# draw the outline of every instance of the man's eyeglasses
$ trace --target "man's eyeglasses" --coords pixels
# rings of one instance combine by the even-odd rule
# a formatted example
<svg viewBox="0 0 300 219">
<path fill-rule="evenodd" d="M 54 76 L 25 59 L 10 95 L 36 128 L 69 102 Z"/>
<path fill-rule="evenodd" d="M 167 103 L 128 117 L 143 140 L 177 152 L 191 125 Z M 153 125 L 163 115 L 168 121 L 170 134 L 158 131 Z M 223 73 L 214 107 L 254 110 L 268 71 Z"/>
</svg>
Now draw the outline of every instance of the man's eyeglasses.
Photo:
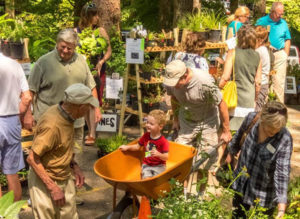
<svg viewBox="0 0 300 219">
<path fill-rule="evenodd" d="M 278 109 L 270 107 L 270 108 L 267 109 L 268 113 L 273 114 L 274 114 L 278 112 L 280 114 L 285 116 L 286 114 L 287 116 L 287 109 L 286 108 Z"/>
</svg>

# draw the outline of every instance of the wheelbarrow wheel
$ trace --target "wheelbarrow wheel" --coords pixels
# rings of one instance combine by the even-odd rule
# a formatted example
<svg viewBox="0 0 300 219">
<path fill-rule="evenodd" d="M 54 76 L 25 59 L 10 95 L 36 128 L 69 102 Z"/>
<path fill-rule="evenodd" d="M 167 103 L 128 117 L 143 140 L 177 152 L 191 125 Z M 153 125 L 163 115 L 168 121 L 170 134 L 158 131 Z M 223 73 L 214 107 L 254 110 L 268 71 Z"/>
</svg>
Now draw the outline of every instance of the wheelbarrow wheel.
<svg viewBox="0 0 300 219">
<path fill-rule="evenodd" d="M 129 219 L 133 218 L 133 199 L 126 194 L 125 195 L 120 201 L 117 205 L 113 212 L 110 214 L 108 218 L 111 219 Z M 138 201 L 136 201 L 136 205 L 137 211 L 136 213 L 138 213 L 139 205 Z"/>
</svg>

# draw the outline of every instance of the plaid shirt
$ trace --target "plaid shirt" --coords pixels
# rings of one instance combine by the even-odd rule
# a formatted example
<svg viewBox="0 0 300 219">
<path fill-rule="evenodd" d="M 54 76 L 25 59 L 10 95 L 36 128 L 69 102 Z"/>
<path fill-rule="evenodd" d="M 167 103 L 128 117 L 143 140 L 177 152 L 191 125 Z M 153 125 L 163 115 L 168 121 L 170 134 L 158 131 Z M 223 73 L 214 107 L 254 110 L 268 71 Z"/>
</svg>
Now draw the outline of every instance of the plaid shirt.
<svg viewBox="0 0 300 219">
<path fill-rule="evenodd" d="M 292 138 L 289 132 L 286 128 L 282 128 L 281 131 L 272 137 L 268 138 L 262 143 L 258 143 L 258 133 L 259 121 L 252 127 L 245 140 L 242 148 L 238 145 L 243 134 L 248 128 L 256 113 L 250 113 L 245 119 L 242 125 L 229 144 L 229 152 L 235 156 L 241 149 L 241 151 L 236 170 L 234 172 L 234 177 L 236 177 L 243 167 L 247 167 L 247 172 L 251 177 L 241 176 L 233 183 L 233 189 L 243 194 L 243 202 L 246 204 L 253 205 L 254 200 L 259 199 L 259 204 L 263 207 L 269 208 L 274 206 L 277 203 L 287 203 L 287 193 L 290 169 L 290 161 L 293 148 Z"/>
</svg>

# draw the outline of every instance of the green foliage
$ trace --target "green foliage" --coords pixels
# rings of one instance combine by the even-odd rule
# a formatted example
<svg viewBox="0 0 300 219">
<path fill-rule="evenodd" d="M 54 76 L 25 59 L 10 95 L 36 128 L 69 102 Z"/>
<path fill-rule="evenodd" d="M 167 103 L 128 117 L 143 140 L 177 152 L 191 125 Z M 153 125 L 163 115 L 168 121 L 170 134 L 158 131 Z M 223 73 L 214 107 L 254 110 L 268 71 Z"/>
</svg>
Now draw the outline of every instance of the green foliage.
<svg viewBox="0 0 300 219">
<path fill-rule="evenodd" d="M 19 178 L 24 180 L 27 179 L 28 174 L 28 170 L 26 170 L 25 168 L 16 173 L 19 175 Z M 1 168 L 0 171 L 0 186 L 7 186 L 7 180 L 5 175 L 1 173 Z"/>
<path fill-rule="evenodd" d="M 193 32 L 197 32 L 206 30 L 207 29 L 218 29 L 224 25 L 226 24 L 226 18 L 223 13 L 219 12 L 214 13 L 214 10 L 202 10 L 204 11 L 193 14 L 195 13 L 188 13 L 181 17 L 179 20 L 177 26 L 181 29 L 185 28 Z"/>
<path fill-rule="evenodd" d="M 137 25 L 141 25 L 142 23 L 138 21 L 137 17 L 136 16 L 136 9 L 131 6 L 128 6 L 121 9 L 121 26 L 122 30 L 130 30 Z"/>
<path fill-rule="evenodd" d="M 290 182 L 288 189 L 288 199 L 289 203 L 287 208 L 286 210 L 286 214 L 284 218 L 288 219 L 291 218 L 299 218 L 300 212 L 300 177 L 297 177 Z"/>
<path fill-rule="evenodd" d="M 119 31 L 117 32 L 115 27 L 112 27 L 109 33 L 110 38 L 110 42 L 112 50 L 112 54 L 110 59 L 107 62 L 109 69 L 107 70 L 111 73 L 116 72 L 120 74 L 120 76 L 124 75 L 127 66 L 125 56 L 125 43 L 121 40 Z"/>
<path fill-rule="evenodd" d="M 80 39 L 79 42 L 80 46 L 77 46 L 76 51 L 81 54 L 85 56 L 90 69 L 92 72 L 92 74 L 96 74 L 97 71 L 94 70 L 95 66 L 91 63 L 91 57 L 93 57 L 97 55 L 104 54 L 107 48 L 107 43 L 105 39 L 106 38 L 101 37 L 100 34 L 99 28 L 98 28 L 94 30 L 93 31 L 91 27 L 87 28 L 86 28 L 80 33 L 78 35 Z"/>
<path fill-rule="evenodd" d="M 119 148 L 119 146 L 123 145 L 128 143 L 126 136 L 123 136 L 115 135 L 109 138 L 101 139 L 103 138 L 96 139 L 96 144 L 102 152 L 110 153 Z"/>
<path fill-rule="evenodd" d="M 287 75 L 292 76 L 294 76 L 296 80 L 296 84 L 300 84 L 300 65 L 298 64 L 294 64 L 296 65 L 291 66 L 293 65 L 288 65 L 287 71 Z"/>
<path fill-rule="evenodd" d="M 14 196 L 13 191 L 10 191 L 0 198 L 0 218 L 5 217 L 3 218 L 10 219 L 17 219 L 18 217 L 18 213 L 20 212 L 21 208 L 25 206 L 27 201 L 25 200 L 14 202 Z"/>
<path fill-rule="evenodd" d="M 157 21 L 159 20 L 159 0 L 134 0 L 131 6 L 135 8 L 137 20 L 141 22 L 145 28 L 154 31 L 156 31 L 160 30 L 160 26 L 159 26 Z"/>
</svg>

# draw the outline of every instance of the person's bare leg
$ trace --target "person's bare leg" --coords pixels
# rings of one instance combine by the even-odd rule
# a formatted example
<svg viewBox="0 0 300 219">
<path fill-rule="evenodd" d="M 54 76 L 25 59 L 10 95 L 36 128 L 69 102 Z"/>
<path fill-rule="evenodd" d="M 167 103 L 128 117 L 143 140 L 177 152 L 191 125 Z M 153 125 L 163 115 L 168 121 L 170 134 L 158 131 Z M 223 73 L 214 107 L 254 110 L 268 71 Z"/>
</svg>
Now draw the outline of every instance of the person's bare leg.
<svg viewBox="0 0 300 219">
<path fill-rule="evenodd" d="M 6 176 L 8 183 L 8 187 L 9 191 L 14 191 L 14 201 L 18 201 L 21 200 L 22 196 L 22 190 L 21 185 L 19 180 L 19 176 L 16 174 L 7 174 Z"/>
<path fill-rule="evenodd" d="M 96 130 L 95 115 L 95 110 L 92 106 L 89 112 L 88 111 L 89 123 L 89 136 L 94 138 L 95 140 L 96 136 Z"/>
<path fill-rule="evenodd" d="M 87 136 L 90 136 L 90 128 L 91 124 L 90 126 L 89 112 L 84 116 L 87 126 L 88 126 L 88 132 Z M 86 140 L 86 136 L 85 139 L 83 140 Z"/>
</svg>

